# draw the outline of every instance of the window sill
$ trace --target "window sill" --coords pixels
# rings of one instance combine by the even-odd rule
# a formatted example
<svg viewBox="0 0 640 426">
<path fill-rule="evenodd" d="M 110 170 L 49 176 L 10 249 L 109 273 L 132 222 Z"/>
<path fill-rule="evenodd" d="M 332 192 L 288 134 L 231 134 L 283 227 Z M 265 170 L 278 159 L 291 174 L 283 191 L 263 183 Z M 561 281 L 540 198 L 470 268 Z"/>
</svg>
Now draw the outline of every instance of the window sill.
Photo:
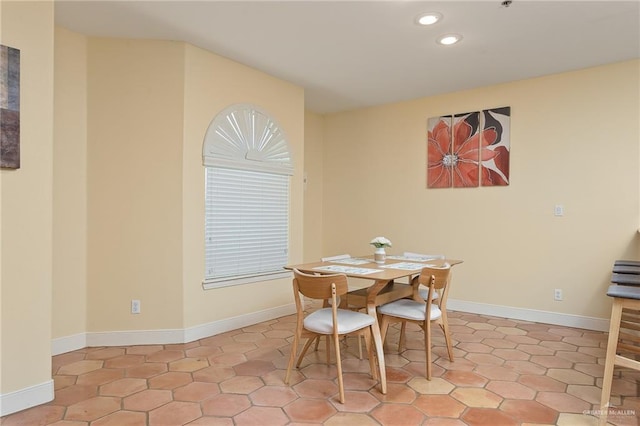
<svg viewBox="0 0 640 426">
<path fill-rule="evenodd" d="M 257 282 L 275 280 L 285 278 L 290 278 L 293 274 L 289 271 L 278 271 L 276 272 L 256 275 L 215 279 L 204 280 L 202 284 L 204 290 L 208 290 L 213 289 L 231 286 L 240 285 Z"/>
</svg>

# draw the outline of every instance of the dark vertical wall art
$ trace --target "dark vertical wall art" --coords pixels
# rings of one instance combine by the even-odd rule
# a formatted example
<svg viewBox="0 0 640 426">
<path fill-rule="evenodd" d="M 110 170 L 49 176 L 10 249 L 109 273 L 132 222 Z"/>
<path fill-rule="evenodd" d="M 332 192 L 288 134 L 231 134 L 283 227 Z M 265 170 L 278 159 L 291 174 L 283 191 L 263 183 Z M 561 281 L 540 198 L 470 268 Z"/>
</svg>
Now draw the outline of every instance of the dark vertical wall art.
<svg viewBox="0 0 640 426">
<path fill-rule="evenodd" d="M 20 51 L 17 49 L 0 45 L 0 167 L 16 169 L 20 167 Z"/>
</svg>

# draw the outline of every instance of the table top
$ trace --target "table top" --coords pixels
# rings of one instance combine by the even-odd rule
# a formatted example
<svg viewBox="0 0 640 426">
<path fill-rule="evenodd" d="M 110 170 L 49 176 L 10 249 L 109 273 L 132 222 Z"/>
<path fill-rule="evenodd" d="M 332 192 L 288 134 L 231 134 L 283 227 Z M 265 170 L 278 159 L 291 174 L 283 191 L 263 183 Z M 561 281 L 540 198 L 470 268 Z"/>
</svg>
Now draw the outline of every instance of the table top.
<svg viewBox="0 0 640 426">
<path fill-rule="evenodd" d="M 452 259 L 436 259 L 424 257 L 408 257 L 400 255 L 387 255 L 384 265 L 375 263 L 372 256 L 366 256 L 344 259 L 339 259 L 328 261 L 321 261 L 302 264 L 285 266 L 285 269 L 291 270 L 296 269 L 302 272 L 309 273 L 323 273 L 327 274 L 336 273 L 343 273 L 348 276 L 365 279 L 384 281 L 390 281 L 400 278 L 419 274 L 424 267 L 433 266 L 441 266 L 446 263 L 452 266 L 463 262 L 462 260 Z"/>
</svg>

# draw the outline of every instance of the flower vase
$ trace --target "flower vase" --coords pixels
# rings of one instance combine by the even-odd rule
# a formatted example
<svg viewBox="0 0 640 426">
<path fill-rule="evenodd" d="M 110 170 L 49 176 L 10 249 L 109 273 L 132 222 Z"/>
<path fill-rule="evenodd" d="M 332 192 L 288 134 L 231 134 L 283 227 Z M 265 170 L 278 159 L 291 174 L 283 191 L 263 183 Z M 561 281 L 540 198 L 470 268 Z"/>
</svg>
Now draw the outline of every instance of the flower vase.
<svg viewBox="0 0 640 426">
<path fill-rule="evenodd" d="M 386 259 L 386 255 L 385 248 L 383 247 L 377 247 L 374 253 L 374 257 L 375 263 L 380 264 L 384 264 Z"/>
</svg>

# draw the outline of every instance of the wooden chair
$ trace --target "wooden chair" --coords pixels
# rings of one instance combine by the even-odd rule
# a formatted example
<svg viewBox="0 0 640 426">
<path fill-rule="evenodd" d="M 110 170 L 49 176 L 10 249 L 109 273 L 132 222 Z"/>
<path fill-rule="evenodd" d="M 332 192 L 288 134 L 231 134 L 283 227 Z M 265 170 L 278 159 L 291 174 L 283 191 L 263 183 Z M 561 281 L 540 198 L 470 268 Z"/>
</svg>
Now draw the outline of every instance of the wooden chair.
<svg viewBox="0 0 640 426">
<path fill-rule="evenodd" d="M 380 316 L 380 325 L 382 342 L 384 342 L 387 332 L 390 323 L 399 322 L 405 323 L 409 322 L 418 324 L 424 332 L 425 338 L 426 368 L 426 379 L 431 380 L 431 323 L 434 322 L 442 328 L 446 343 L 449 358 L 453 363 L 453 355 L 451 339 L 446 312 L 446 302 L 448 295 L 451 276 L 451 269 L 449 265 L 441 267 L 424 267 L 417 279 L 413 279 L 414 295 L 413 299 L 402 299 L 379 306 L 377 311 Z M 428 289 L 427 297 L 423 299 L 419 294 L 419 285 L 425 285 Z M 438 292 L 439 298 L 434 302 L 434 292 Z"/>
<path fill-rule="evenodd" d="M 433 255 L 423 254 L 411 252 L 404 252 L 403 255 L 404 257 L 411 258 L 423 259 L 427 258 L 435 260 L 444 260 L 446 256 L 442 255 Z M 406 322 L 403 322 L 401 325 L 400 337 L 398 345 L 398 351 L 401 352 L 404 347 L 406 334 Z M 425 300 L 428 296 L 429 288 L 423 285 L 419 285 L 419 291 L 420 297 Z M 435 301 L 439 298 L 439 294 L 437 290 L 432 295 L 432 300 Z M 419 278 L 419 275 L 409 276 L 409 283 L 412 283 L 413 280 Z"/>
<path fill-rule="evenodd" d="M 638 358 L 640 354 L 640 285 L 640 277 L 636 275 L 636 285 L 611 285 L 606 294 L 613 298 L 613 302 L 602 388 L 599 424 L 604 426 L 607 420 L 614 368 L 615 366 L 619 366 L 640 371 L 640 362 Z"/>
<path fill-rule="evenodd" d="M 321 262 L 329 262 L 338 261 L 344 259 L 349 259 L 352 257 L 348 254 L 342 254 L 326 257 L 321 258 Z M 359 359 L 362 359 L 362 347 L 360 338 L 358 338 L 358 349 Z M 317 351 L 319 346 L 320 340 L 318 336 L 315 340 L 314 350 Z M 331 302 L 328 300 L 323 301 L 323 307 L 329 307 Z M 327 336 L 327 353 L 329 353 L 329 344 L 331 336 Z M 338 297 L 338 306 L 339 306 L 342 298 Z M 346 336 L 344 336 L 345 344 L 346 342 Z"/>
<path fill-rule="evenodd" d="M 340 396 L 340 402 L 345 403 L 339 340 L 340 336 L 353 334 L 358 335 L 364 335 L 369 357 L 370 368 L 372 377 L 377 381 L 378 377 L 371 338 L 376 322 L 374 317 L 364 313 L 338 308 L 338 297 L 346 294 L 348 290 L 347 277 L 343 274 L 319 275 L 309 275 L 294 269 L 293 288 L 297 314 L 296 329 L 284 382 L 288 384 L 290 379 L 290 375 L 297 356 L 297 350 L 301 339 L 307 339 L 296 364 L 296 369 L 300 366 L 302 359 L 313 341 L 320 336 L 331 336 L 334 345 Z M 321 308 L 306 315 L 305 314 L 301 296 L 318 300 L 331 300 L 330 306 Z M 327 363 L 330 363 L 330 351 L 327 350 Z"/>
</svg>

